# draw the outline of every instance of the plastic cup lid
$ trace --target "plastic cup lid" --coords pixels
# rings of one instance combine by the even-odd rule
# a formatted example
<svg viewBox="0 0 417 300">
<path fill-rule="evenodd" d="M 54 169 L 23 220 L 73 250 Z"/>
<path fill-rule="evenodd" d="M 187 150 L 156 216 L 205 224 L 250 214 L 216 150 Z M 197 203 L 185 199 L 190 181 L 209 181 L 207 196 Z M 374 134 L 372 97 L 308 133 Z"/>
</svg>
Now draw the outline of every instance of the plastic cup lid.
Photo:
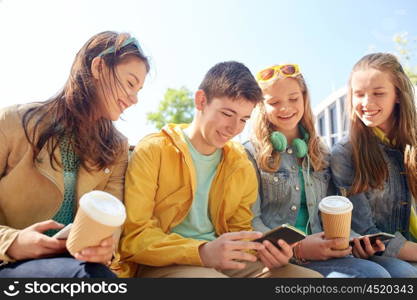
<svg viewBox="0 0 417 300">
<path fill-rule="evenodd" d="M 331 214 L 341 214 L 346 213 L 352 211 L 353 207 L 353 205 L 349 199 L 345 197 L 341 196 L 329 196 L 322 199 L 319 204 L 319 208 L 321 212 Z"/>
<path fill-rule="evenodd" d="M 92 191 L 85 194 L 81 197 L 79 204 L 80 208 L 93 219 L 98 222 L 108 226 L 119 226 L 123 224 L 126 218 L 126 213 L 125 208 L 122 202 L 114 196 L 106 192 L 102 191 Z"/>
</svg>

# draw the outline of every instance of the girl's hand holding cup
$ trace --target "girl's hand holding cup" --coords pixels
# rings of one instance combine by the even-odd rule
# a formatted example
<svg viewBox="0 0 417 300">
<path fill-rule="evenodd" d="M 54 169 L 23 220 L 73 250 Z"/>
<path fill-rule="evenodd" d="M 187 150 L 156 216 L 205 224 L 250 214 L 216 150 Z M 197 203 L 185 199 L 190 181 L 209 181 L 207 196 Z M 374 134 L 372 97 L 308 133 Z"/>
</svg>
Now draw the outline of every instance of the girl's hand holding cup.
<svg viewBox="0 0 417 300">
<path fill-rule="evenodd" d="M 123 224 L 126 218 L 125 208 L 122 202 L 112 195 L 102 191 L 93 191 L 86 194 L 81 197 L 78 210 L 69 235 L 66 244 L 68 250 L 76 259 L 92 262 L 96 262 L 108 264 L 112 257 L 115 246 L 116 240 L 113 235 Z"/>
</svg>

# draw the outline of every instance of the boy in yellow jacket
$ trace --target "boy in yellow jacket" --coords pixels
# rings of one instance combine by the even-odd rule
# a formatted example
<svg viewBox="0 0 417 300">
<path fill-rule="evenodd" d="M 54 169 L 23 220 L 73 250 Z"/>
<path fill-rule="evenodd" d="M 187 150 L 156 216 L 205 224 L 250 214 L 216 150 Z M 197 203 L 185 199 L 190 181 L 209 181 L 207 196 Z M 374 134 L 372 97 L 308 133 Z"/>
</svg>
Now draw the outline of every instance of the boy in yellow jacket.
<svg viewBox="0 0 417 300">
<path fill-rule="evenodd" d="M 251 223 L 252 219 L 251 206 L 256 200 L 258 188 L 256 174 L 241 145 L 230 140 L 242 131 L 256 104 L 262 100 L 262 93 L 249 69 L 240 63 L 231 61 L 217 64 L 209 70 L 195 95 L 196 114 L 190 125 L 167 124 L 159 133 L 149 135 L 140 141 L 133 152 L 126 175 L 125 192 L 125 203 L 128 216 L 120 243 L 119 252 L 113 267 L 121 277 L 270 277 L 320 277 L 319 273 L 287 263 L 293 254 L 291 246 L 280 240 L 280 250 L 267 241 L 262 244 L 250 241 L 260 237 L 261 233 L 252 231 Z"/>
</svg>

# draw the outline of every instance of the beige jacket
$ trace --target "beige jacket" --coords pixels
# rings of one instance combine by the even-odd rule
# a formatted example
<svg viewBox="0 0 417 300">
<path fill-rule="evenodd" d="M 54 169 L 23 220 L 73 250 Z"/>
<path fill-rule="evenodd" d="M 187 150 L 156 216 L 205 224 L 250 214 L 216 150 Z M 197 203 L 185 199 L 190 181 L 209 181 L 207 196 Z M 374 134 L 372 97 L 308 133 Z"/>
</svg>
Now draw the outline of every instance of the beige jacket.
<svg viewBox="0 0 417 300">
<path fill-rule="evenodd" d="M 25 111 L 35 104 L 24 104 L 0 109 L 0 260 L 5 262 L 14 261 L 5 254 L 9 247 L 17 236 L 20 230 L 33 224 L 53 218 L 59 209 L 63 200 L 64 183 L 62 171 L 56 166 L 57 170 L 53 169 L 50 163 L 50 157 L 45 146 L 41 151 L 37 159 L 33 163 L 33 152 L 27 140 L 23 129 L 21 120 Z M 127 166 L 128 154 L 127 149 L 128 145 L 126 140 L 126 149 L 119 157 L 115 165 L 99 171 L 88 172 L 81 166 L 77 177 L 76 200 L 84 194 L 93 190 L 100 190 L 107 191 L 123 201 L 124 176 Z M 59 146 L 57 152 L 57 157 L 60 162 Z"/>
</svg>

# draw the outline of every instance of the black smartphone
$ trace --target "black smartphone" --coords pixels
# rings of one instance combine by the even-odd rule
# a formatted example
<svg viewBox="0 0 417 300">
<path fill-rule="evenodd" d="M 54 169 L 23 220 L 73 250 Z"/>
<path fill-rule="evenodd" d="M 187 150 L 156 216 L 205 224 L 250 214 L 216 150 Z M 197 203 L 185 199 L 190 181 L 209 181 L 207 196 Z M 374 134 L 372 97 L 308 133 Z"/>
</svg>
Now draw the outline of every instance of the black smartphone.
<svg viewBox="0 0 417 300">
<path fill-rule="evenodd" d="M 379 232 L 381 233 L 369 234 L 371 235 L 365 235 L 369 238 L 371 245 L 372 245 L 376 243 L 376 240 L 385 241 L 391 239 L 395 237 L 395 235 L 383 232 Z M 360 238 L 360 243 L 363 248 L 365 248 L 365 244 L 362 238 L 363 237 L 357 237 Z M 352 239 L 349 243 L 349 245 L 353 247 L 354 245 L 354 243 Z"/>
<path fill-rule="evenodd" d="M 277 244 L 277 243 L 279 239 L 283 239 L 286 243 L 290 245 L 303 239 L 306 237 L 305 233 L 298 229 L 288 224 L 284 224 L 282 225 L 277 227 L 271 230 L 264 233 L 262 237 L 258 238 L 253 241 L 262 243 L 266 239 L 279 248 L 281 247 Z"/>
</svg>

